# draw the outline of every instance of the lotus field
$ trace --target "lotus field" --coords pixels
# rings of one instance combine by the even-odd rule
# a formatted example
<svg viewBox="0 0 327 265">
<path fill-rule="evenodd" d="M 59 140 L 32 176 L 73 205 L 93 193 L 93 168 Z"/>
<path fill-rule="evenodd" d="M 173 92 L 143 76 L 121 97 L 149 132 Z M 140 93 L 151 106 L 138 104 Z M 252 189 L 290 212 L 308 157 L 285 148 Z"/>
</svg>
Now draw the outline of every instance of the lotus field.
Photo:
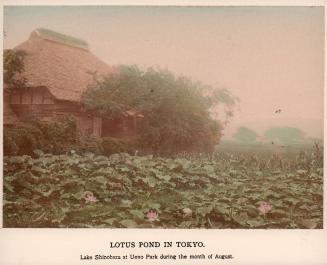
<svg viewBox="0 0 327 265">
<path fill-rule="evenodd" d="M 250 229 L 259 228 L 323 228 L 323 178 L 322 151 L 318 148 L 294 153 L 286 154 L 281 157 L 268 153 L 219 152 L 212 156 L 181 156 L 174 159 L 150 156 L 132 156 L 125 153 L 115 154 L 108 157 L 90 153 L 78 154 L 73 151 L 63 155 L 52 155 L 36 150 L 34 157 L 26 156 L 18 156 L 4 157 L 4 169 L 3 226 L 7 227 L 112 228 L 212 228 L 216 229 L 235 228 Z"/>
</svg>

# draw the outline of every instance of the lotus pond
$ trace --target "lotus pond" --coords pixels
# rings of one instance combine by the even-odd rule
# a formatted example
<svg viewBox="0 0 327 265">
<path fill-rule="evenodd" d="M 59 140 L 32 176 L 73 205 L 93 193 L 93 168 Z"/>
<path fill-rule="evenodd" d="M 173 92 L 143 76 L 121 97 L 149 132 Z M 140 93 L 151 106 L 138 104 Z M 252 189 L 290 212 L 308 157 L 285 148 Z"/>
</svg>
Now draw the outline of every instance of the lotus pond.
<svg viewBox="0 0 327 265">
<path fill-rule="evenodd" d="M 251 229 L 256 228 L 323 228 L 323 176 L 322 155 L 318 155 L 313 152 L 305 152 L 286 156 L 282 159 L 269 155 L 219 153 L 211 157 L 192 157 L 166 158 L 150 156 L 132 156 L 124 153 L 108 156 L 101 156 L 90 153 L 78 154 L 72 151 L 64 155 L 52 155 L 36 151 L 34 157 L 26 156 L 18 156 L 4 157 L 4 176 L 3 223 L 4 227 L 40 227 L 79 228 L 83 227 L 100 228 L 212 228 L 216 229 L 233 228 Z"/>
</svg>

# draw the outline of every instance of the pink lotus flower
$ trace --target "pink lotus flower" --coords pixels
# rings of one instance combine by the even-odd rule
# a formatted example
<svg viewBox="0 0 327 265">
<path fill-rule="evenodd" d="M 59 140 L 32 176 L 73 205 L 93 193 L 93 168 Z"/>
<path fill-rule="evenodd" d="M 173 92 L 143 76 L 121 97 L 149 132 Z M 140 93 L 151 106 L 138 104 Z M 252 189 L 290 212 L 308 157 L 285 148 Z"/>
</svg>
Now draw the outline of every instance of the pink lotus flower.
<svg viewBox="0 0 327 265">
<path fill-rule="evenodd" d="M 96 197 L 95 197 L 91 191 L 85 191 L 84 194 L 84 198 L 86 203 L 94 203 L 98 201 Z"/>
<path fill-rule="evenodd" d="M 267 213 L 272 209 L 272 205 L 267 202 L 261 202 L 259 207 L 258 208 L 258 209 L 261 213 L 265 215 Z"/>
<path fill-rule="evenodd" d="M 147 214 L 147 219 L 148 217 L 149 221 L 152 221 L 150 222 L 157 220 L 158 218 L 158 213 L 154 210 L 150 210 Z"/>
</svg>

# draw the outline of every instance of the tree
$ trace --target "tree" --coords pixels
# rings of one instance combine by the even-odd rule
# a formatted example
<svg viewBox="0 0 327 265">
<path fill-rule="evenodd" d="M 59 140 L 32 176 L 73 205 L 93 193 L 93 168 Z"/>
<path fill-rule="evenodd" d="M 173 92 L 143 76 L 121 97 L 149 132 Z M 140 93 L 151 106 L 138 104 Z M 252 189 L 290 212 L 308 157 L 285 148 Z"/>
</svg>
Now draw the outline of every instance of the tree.
<svg viewBox="0 0 327 265">
<path fill-rule="evenodd" d="M 4 49 L 3 59 L 4 79 L 4 83 L 9 87 L 13 87 L 17 88 L 24 87 L 25 85 L 26 80 L 23 78 L 19 77 L 19 73 L 23 72 L 24 67 L 23 62 L 23 58 L 25 53 L 22 51 L 17 51 L 9 49 L 5 50 Z"/>
<path fill-rule="evenodd" d="M 265 133 L 265 137 L 273 141 L 278 141 L 284 144 L 289 144 L 298 142 L 303 140 L 304 138 L 304 132 L 301 130 L 297 128 L 291 127 L 275 127 L 268 129 Z"/>
<path fill-rule="evenodd" d="M 255 131 L 246 127 L 240 127 L 236 133 L 234 134 L 233 138 L 237 140 L 238 141 L 245 143 L 250 143 L 256 141 L 256 139 L 257 135 Z"/>
<path fill-rule="evenodd" d="M 198 82 L 194 82 L 186 77 L 176 77 L 170 72 L 166 70 L 157 70 L 150 68 L 145 71 L 140 70 L 137 66 L 118 66 L 113 74 L 102 81 L 98 81 L 97 86 L 89 89 L 84 96 L 83 100 L 87 109 L 99 112 L 100 114 L 112 117 L 119 115 L 124 111 L 131 109 L 136 109 L 144 114 L 143 122 L 138 134 L 138 142 L 142 147 L 159 154 L 172 154 L 184 151 L 191 152 L 212 152 L 215 145 L 219 142 L 223 128 L 222 124 L 211 116 L 210 109 L 220 102 L 219 98 L 204 96 L 206 90 L 208 90 L 208 86 L 205 86 Z"/>
</svg>

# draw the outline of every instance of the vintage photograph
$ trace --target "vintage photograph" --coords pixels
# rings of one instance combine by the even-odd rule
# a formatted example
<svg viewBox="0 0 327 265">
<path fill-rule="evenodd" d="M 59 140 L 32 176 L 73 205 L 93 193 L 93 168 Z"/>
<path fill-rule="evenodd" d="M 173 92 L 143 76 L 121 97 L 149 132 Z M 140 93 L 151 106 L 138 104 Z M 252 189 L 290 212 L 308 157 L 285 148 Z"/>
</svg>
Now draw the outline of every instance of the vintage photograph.
<svg viewBox="0 0 327 265">
<path fill-rule="evenodd" d="M 124 228 L 231 229 L 323 229 L 323 199 L 324 23 L 324 8 L 304 6 L 39 6 L 7 6 L 3 8 L 3 227 L 8 228 Z"/>
</svg>

